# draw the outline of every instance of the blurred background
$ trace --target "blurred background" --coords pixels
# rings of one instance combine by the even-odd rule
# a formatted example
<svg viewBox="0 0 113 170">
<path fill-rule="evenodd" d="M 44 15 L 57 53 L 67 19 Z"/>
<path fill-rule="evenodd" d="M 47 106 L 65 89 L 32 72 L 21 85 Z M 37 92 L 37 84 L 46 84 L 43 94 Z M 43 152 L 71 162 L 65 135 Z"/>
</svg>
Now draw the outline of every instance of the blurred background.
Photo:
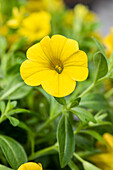
<svg viewBox="0 0 113 170">
<path fill-rule="evenodd" d="M 97 14 L 101 23 L 102 23 L 101 30 L 103 34 L 104 35 L 108 34 L 110 30 L 109 30 L 111 26 L 112 28 L 113 24 L 113 0 L 64 0 L 68 7 L 69 6 L 71 8 L 72 8 L 78 3 L 84 3 L 82 4 L 86 5 Z"/>
</svg>

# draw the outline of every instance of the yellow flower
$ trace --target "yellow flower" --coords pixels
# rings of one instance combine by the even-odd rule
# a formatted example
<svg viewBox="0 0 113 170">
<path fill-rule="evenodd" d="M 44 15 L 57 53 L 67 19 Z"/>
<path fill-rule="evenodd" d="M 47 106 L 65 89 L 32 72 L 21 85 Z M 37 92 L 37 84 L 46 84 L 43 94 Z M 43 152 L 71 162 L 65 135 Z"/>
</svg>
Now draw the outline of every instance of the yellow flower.
<svg viewBox="0 0 113 170">
<path fill-rule="evenodd" d="M 95 21 L 97 18 L 96 14 L 89 10 L 88 7 L 85 6 L 81 4 L 77 4 L 79 5 L 76 5 L 74 9 L 75 17 L 79 18 L 80 20 L 84 20 L 84 22 L 88 22 Z"/>
<path fill-rule="evenodd" d="M 106 50 L 107 55 L 109 58 L 113 51 L 113 28 L 111 28 L 110 34 L 106 36 L 103 40 L 103 42 L 107 49 Z"/>
<path fill-rule="evenodd" d="M 16 7 L 14 7 L 12 11 L 12 15 L 13 15 L 12 19 L 11 19 L 7 21 L 7 25 L 11 28 L 15 29 L 19 27 L 21 24 L 23 17 L 24 17 L 25 9 L 26 8 L 22 7 L 19 9 Z"/>
<path fill-rule="evenodd" d="M 50 14 L 48 12 L 40 11 L 42 12 L 33 13 L 29 16 L 24 19 L 22 25 L 22 26 L 19 31 L 19 34 L 22 36 L 29 37 L 27 38 L 31 41 L 39 40 L 43 38 L 45 36 L 49 34 L 50 34 L 51 30 L 51 26 L 50 22 L 51 18 Z"/>
<path fill-rule="evenodd" d="M 21 165 L 18 169 L 19 170 L 43 170 L 42 167 L 42 166 L 39 162 L 39 164 L 32 162 L 27 162 L 29 163 L 25 163 Z"/>
<path fill-rule="evenodd" d="M 107 145 L 107 147 L 105 147 L 105 145 L 99 142 L 97 143 L 97 147 L 101 149 L 103 152 L 100 154 L 95 155 L 91 157 L 90 156 L 90 160 L 94 163 L 100 168 L 103 170 L 113 170 L 113 135 L 109 134 L 110 133 L 105 133 L 103 136 L 103 138 Z"/>
<path fill-rule="evenodd" d="M 42 39 L 41 42 L 34 45 L 28 49 L 27 54 L 27 60 L 23 62 L 22 66 L 21 64 L 20 72 L 23 79 L 27 85 L 34 86 L 42 85 L 43 89 L 52 96 L 59 97 L 67 96 L 68 95 L 74 91 L 76 85 L 76 81 L 83 81 L 87 78 L 88 74 L 87 61 L 87 57 L 86 53 L 80 50 L 77 41 L 70 39 L 60 35 L 54 35 L 50 40 L 49 36 L 47 36 Z"/>
<path fill-rule="evenodd" d="M 26 9 L 30 12 L 36 12 L 41 10 L 52 11 L 58 10 L 63 8 L 64 6 L 63 0 L 29 0 L 26 7 L 28 8 Z"/>
</svg>

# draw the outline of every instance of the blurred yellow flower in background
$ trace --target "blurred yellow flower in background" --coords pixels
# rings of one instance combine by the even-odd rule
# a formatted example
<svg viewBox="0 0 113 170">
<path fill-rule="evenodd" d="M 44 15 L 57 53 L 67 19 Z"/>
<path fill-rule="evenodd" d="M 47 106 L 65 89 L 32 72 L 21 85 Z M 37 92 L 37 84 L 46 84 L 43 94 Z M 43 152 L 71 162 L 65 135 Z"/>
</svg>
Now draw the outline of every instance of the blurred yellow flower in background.
<svg viewBox="0 0 113 170">
<path fill-rule="evenodd" d="M 27 54 L 27 60 L 23 62 L 21 66 L 20 71 L 21 76 L 26 84 L 31 86 L 35 86 L 42 85 L 43 89 L 49 94 L 56 97 L 63 97 L 68 95 L 74 91 L 76 85 L 76 81 L 83 81 L 87 78 L 88 74 L 88 64 L 87 57 L 86 53 L 80 50 L 77 41 L 70 39 L 67 38 L 61 35 L 55 35 L 50 39 L 48 35 L 42 39 L 41 42 L 34 45 L 28 49 Z"/>
<path fill-rule="evenodd" d="M 109 134 L 110 133 L 105 133 L 103 136 L 103 138 L 107 145 L 107 147 L 103 144 L 99 142 L 97 142 L 97 148 L 100 148 L 102 151 L 102 153 L 94 155 L 95 156 L 90 157 L 90 160 L 94 163 L 100 168 L 103 170 L 113 170 L 113 135 Z"/>
<path fill-rule="evenodd" d="M 42 167 L 42 166 L 39 162 L 39 164 L 32 162 L 27 162 L 29 163 L 25 163 L 21 165 L 18 169 L 19 170 L 43 170 Z"/>
<path fill-rule="evenodd" d="M 74 9 L 75 17 L 78 17 L 79 20 L 84 20 L 84 22 L 89 22 L 97 20 L 97 18 L 96 14 L 89 10 L 88 7 L 85 6 L 81 4 L 77 4 L 79 5 L 76 5 Z"/>
<path fill-rule="evenodd" d="M 16 7 L 15 6 L 12 10 L 12 18 L 9 20 L 7 22 L 8 27 L 13 28 L 11 29 L 16 29 L 17 28 L 21 25 L 22 21 L 23 17 L 24 18 L 25 9 L 26 8 L 22 7 L 19 9 Z"/>
<path fill-rule="evenodd" d="M 26 9 L 30 12 L 36 12 L 42 10 L 53 11 L 58 10 L 63 8 L 64 6 L 63 0 L 37 0 L 39 1 L 35 0 L 29 0 L 26 7 L 28 8 Z"/>
<path fill-rule="evenodd" d="M 49 13 L 44 11 L 40 11 L 42 12 L 33 13 L 29 15 L 29 16 L 24 19 L 23 20 L 21 28 L 19 30 L 19 34 L 22 36 L 27 37 L 29 41 L 33 41 L 42 39 L 45 36 L 50 34 L 51 30 L 51 25 L 50 20 L 51 22 L 51 17 Z"/>
<path fill-rule="evenodd" d="M 106 36 L 103 40 L 103 42 L 106 47 L 106 52 L 108 57 L 110 57 L 113 51 L 113 28 L 111 28 L 110 34 Z"/>
</svg>

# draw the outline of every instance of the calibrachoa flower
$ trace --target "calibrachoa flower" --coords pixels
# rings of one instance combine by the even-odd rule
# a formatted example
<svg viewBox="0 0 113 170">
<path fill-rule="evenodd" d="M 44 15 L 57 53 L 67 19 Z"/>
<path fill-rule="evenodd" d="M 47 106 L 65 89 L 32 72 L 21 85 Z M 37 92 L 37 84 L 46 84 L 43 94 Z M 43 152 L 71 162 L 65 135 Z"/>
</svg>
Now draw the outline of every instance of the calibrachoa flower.
<svg viewBox="0 0 113 170">
<path fill-rule="evenodd" d="M 34 86 L 42 85 L 43 89 L 52 96 L 59 97 L 67 96 L 68 95 L 74 91 L 76 85 L 76 81 L 83 81 L 87 78 L 88 74 L 88 70 L 87 65 L 88 67 L 87 61 L 87 57 L 86 53 L 80 50 L 77 41 L 70 39 L 60 35 L 55 35 L 50 39 L 48 35 L 42 39 L 41 42 L 34 45 L 28 49 L 27 54 L 27 60 L 23 62 L 22 66 L 21 64 L 20 72 L 23 79 L 27 85 Z"/>
<path fill-rule="evenodd" d="M 43 170 L 42 167 L 42 166 L 39 162 L 39 164 L 32 162 L 27 162 L 29 163 L 25 163 L 21 165 L 18 169 L 19 170 Z"/>
<path fill-rule="evenodd" d="M 105 133 L 103 136 L 103 138 L 107 145 L 107 147 L 103 144 L 99 142 L 97 144 L 97 148 L 98 148 L 102 149 L 102 153 L 95 155 L 91 157 L 90 156 L 90 160 L 94 163 L 100 168 L 103 170 L 113 170 L 113 135 L 109 134 L 110 133 Z"/>
<path fill-rule="evenodd" d="M 107 49 L 106 48 L 107 55 L 109 58 L 113 51 L 113 28 L 111 28 L 110 34 L 106 36 L 103 40 L 103 42 Z"/>
<path fill-rule="evenodd" d="M 22 36 L 29 37 L 27 38 L 31 41 L 39 40 L 43 38 L 45 36 L 49 34 L 50 34 L 51 30 L 51 23 L 50 25 L 51 18 L 50 14 L 47 12 L 42 11 L 40 12 L 36 12 L 31 14 L 27 17 L 24 19 L 23 20 L 22 25 L 19 31 L 19 34 Z"/>
</svg>

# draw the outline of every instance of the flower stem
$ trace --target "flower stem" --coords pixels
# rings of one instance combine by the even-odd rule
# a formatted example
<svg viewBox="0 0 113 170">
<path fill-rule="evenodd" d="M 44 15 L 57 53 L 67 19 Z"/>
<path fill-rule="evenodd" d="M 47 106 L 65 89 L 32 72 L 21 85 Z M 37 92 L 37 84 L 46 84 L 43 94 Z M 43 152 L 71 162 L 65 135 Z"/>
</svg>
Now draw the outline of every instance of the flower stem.
<svg viewBox="0 0 113 170">
<path fill-rule="evenodd" d="M 61 112 L 57 113 L 59 114 L 54 115 L 54 116 L 49 118 L 38 130 L 37 133 L 38 133 L 43 130 L 54 120 L 63 113 Z"/>
<path fill-rule="evenodd" d="M 81 98 L 82 97 L 90 91 L 95 85 L 93 82 L 83 93 L 78 96 L 79 97 Z"/>
<path fill-rule="evenodd" d="M 30 156 L 29 156 L 28 160 L 33 160 L 41 156 L 48 154 L 49 153 L 47 152 L 52 153 L 53 150 L 56 150 L 57 152 L 57 146 L 58 148 L 57 143 L 47 148 L 41 150 L 34 153 Z"/>
<path fill-rule="evenodd" d="M 74 153 L 73 156 L 77 158 L 79 161 L 83 163 L 84 161 L 78 154 Z"/>
</svg>

